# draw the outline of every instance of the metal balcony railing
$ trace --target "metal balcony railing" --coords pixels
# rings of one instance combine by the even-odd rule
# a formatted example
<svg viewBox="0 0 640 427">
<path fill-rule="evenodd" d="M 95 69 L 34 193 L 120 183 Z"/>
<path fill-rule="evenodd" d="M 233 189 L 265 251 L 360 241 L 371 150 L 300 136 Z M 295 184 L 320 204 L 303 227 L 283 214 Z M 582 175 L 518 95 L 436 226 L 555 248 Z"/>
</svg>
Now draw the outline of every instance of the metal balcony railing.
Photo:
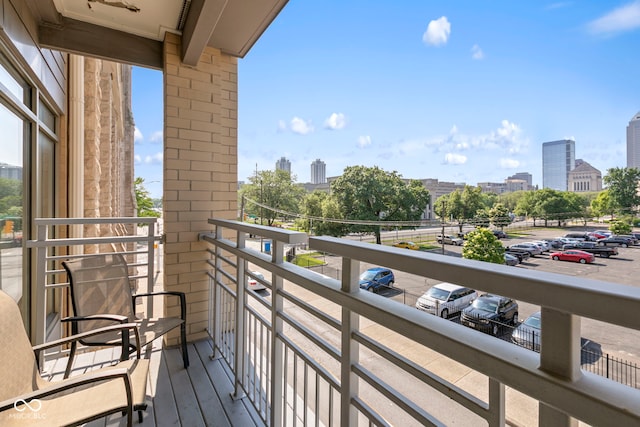
<svg viewBox="0 0 640 427">
<path fill-rule="evenodd" d="M 235 397 L 248 397 L 267 426 L 297 425 L 444 425 L 449 423 L 503 425 L 511 409 L 507 406 L 506 389 L 512 389 L 538 405 L 535 420 L 540 426 L 569 426 L 577 419 L 593 425 L 640 425 L 640 391 L 580 369 L 580 325 L 582 317 L 639 330 L 640 318 L 628 314 L 640 311 L 640 288 L 549 273 L 533 272 L 492 264 L 329 237 L 309 237 L 301 233 L 211 218 L 212 232 L 201 235 L 209 243 L 210 283 L 209 331 L 214 341 L 214 356 L 223 358 L 235 374 Z M 359 289 L 360 263 L 368 263 L 506 296 L 541 306 L 542 317 L 541 348 L 540 354 Z M 341 278 L 328 278 L 285 261 L 285 252 L 290 245 L 307 245 L 311 249 L 342 257 Z M 474 387 L 460 387 L 451 378 L 462 368 L 473 371 Z M 250 246 L 248 234 L 270 241 L 270 254 Z M 257 279 L 268 288 L 265 295 L 248 290 L 248 281 Z M 432 366 L 424 360 L 431 353 L 447 360 Z M 266 273 L 263 281 L 251 273 L 252 268 Z"/>
<path fill-rule="evenodd" d="M 34 220 L 36 229 L 35 238 L 26 242 L 27 248 L 32 248 L 35 261 L 35 344 L 43 343 L 48 335 L 59 336 L 63 333 L 51 329 L 63 327 L 51 317 L 51 313 L 71 315 L 70 307 L 66 305 L 67 299 L 60 294 L 59 290 L 66 288 L 69 284 L 61 262 L 67 259 L 101 253 L 120 253 L 124 255 L 133 273 L 129 279 L 147 292 L 152 292 L 154 283 L 156 244 L 161 238 L 156 228 L 157 218 L 114 218 L 38 218 Z M 147 305 L 144 309 L 147 313 L 153 313 L 153 298 L 148 298 Z M 146 227 L 146 234 L 138 235 L 138 225 Z"/>
</svg>

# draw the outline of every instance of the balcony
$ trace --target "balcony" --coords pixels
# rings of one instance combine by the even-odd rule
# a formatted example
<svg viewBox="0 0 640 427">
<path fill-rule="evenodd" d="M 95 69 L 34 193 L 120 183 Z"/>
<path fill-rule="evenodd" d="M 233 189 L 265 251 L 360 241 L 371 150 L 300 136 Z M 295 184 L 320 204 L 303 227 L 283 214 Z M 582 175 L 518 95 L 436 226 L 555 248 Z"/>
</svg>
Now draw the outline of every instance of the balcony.
<svg viewBox="0 0 640 427">
<path fill-rule="evenodd" d="M 582 317 L 639 330 L 640 318 L 627 315 L 640 309 L 640 289 L 627 286 L 531 271 L 329 237 L 310 237 L 302 233 L 210 218 L 211 232 L 200 234 L 210 258 L 208 331 L 212 340 L 191 343 L 189 351 L 197 363 L 186 371 L 181 369 L 178 349 L 149 350 L 155 370 L 148 391 L 152 412 L 144 422 L 162 425 L 168 418 L 186 425 L 204 424 L 222 414 L 229 425 L 359 425 L 531 425 L 558 426 L 577 425 L 576 419 L 591 425 L 638 425 L 640 421 L 640 390 L 580 369 L 580 326 Z M 459 284 L 539 305 L 543 315 L 540 354 L 359 289 L 358 277 L 362 263 L 383 265 L 397 271 Z M 326 277 L 285 261 L 287 249 L 299 245 L 340 257 L 342 265 L 340 278 Z M 269 254 L 249 241 L 250 234 L 269 242 Z M 249 279 L 260 281 L 267 289 L 258 293 L 247 289 Z M 162 414 L 166 408 L 176 408 L 171 419 Z M 251 272 L 260 270 L 267 279 L 261 280 Z"/>
</svg>

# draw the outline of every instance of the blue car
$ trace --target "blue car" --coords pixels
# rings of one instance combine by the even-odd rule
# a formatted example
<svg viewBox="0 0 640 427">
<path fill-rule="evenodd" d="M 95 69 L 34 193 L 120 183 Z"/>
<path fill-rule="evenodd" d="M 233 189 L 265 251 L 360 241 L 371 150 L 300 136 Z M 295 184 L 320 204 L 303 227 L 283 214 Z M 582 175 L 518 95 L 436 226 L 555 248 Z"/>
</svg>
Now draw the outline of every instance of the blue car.
<svg viewBox="0 0 640 427">
<path fill-rule="evenodd" d="M 379 289 L 383 287 L 392 287 L 395 279 L 393 273 L 390 269 L 381 267 L 375 267 L 367 270 L 361 274 L 359 282 L 360 288 L 372 292 L 378 292 Z"/>
</svg>

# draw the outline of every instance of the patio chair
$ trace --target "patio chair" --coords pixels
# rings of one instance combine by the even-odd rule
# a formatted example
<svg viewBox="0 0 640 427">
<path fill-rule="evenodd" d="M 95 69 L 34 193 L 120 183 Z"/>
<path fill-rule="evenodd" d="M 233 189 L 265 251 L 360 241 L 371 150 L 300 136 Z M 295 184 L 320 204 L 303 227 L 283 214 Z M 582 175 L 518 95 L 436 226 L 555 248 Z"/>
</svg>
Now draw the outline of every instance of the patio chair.
<svg viewBox="0 0 640 427">
<path fill-rule="evenodd" d="M 147 359 L 134 359 L 59 381 L 46 381 L 41 377 L 37 363 L 40 352 L 46 349 L 63 345 L 78 339 L 114 330 L 136 330 L 135 324 L 120 324 L 32 347 L 25 330 L 17 304 L 5 292 L 0 292 L 0 426 L 23 426 L 35 424 L 52 425 L 76 425 L 98 419 L 115 413 L 125 413 L 127 417 L 127 425 L 132 426 L 133 411 L 138 411 L 142 423 L 142 410 L 146 409 L 145 399 L 149 364 Z M 129 334 L 123 334 L 124 345 L 128 345 Z M 68 365 L 73 363 L 71 356 L 68 361 Z"/>
<path fill-rule="evenodd" d="M 133 295 L 126 259 L 121 254 L 110 253 L 84 256 L 65 261 L 62 264 L 68 274 L 74 317 L 63 319 L 63 321 L 71 322 L 73 334 L 115 323 L 136 323 L 140 336 L 140 346 L 145 346 L 175 328 L 180 327 L 183 363 L 186 369 L 189 365 L 186 338 L 186 301 L 184 292 L 158 292 Z M 181 317 L 147 318 L 137 318 L 135 310 L 136 298 L 152 297 L 157 295 L 176 296 L 180 299 Z M 111 333 L 80 340 L 81 344 L 89 346 L 119 345 L 121 341 L 118 333 Z M 123 351 L 122 360 L 128 358 L 130 352 L 136 351 L 136 347 L 132 345 L 128 352 Z M 75 346 L 71 346 L 71 352 L 75 352 Z"/>
</svg>

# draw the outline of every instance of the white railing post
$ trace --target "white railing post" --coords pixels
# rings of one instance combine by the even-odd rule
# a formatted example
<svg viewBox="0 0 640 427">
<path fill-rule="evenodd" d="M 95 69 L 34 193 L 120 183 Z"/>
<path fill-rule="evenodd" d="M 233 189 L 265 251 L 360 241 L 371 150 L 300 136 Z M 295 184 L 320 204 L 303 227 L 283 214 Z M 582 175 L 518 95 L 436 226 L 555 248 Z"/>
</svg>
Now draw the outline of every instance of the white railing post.
<svg viewBox="0 0 640 427">
<path fill-rule="evenodd" d="M 156 223 L 155 221 L 148 224 L 147 231 L 147 281 L 147 293 L 152 293 L 154 290 L 154 283 L 155 279 L 154 274 L 155 270 L 154 265 L 155 258 L 154 254 L 155 246 L 155 229 Z M 154 313 L 154 303 L 153 305 L 154 298 L 145 298 L 147 302 L 146 312 L 148 316 L 156 317 Z M 137 231 L 137 224 L 134 224 L 133 229 Z"/>
<path fill-rule="evenodd" d="M 358 379 L 357 375 L 352 372 L 351 367 L 359 362 L 359 345 L 356 341 L 352 340 L 352 333 L 359 330 L 359 322 L 360 316 L 343 306 L 342 311 L 341 350 L 341 394 L 340 425 L 349 426 L 357 425 L 357 420 L 358 414 L 356 410 L 351 404 L 351 399 L 359 395 Z M 341 291 L 351 294 L 359 291 L 359 274 L 360 262 L 349 258 L 342 258 L 342 270 Z"/>
<path fill-rule="evenodd" d="M 36 290 L 35 303 L 36 310 L 35 323 L 35 345 L 44 343 L 46 338 L 46 294 L 47 290 L 46 285 L 47 253 L 49 249 L 46 247 L 37 247 L 34 249 L 36 253 L 36 281 L 35 286 Z M 36 221 L 36 235 L 38 241 L 46 241 L 48 236 L 48 226 L 45 224 L 41 224 Z"/>
<path fill-rule="evenodd" d="M 222 248 L 216 245 L 214 249 L 214 264 L 213 293 L 214 300 L 213 303 L 213 328 L 212 332 L 213 342 L 213 349 L 211 357 L 212 359 L 216 358 L 217 344 L 220 342 L 222 334 L 221 330 L 222 326 L 222 314 L 221 303 L 222 305 L 221 288 L 218 283 L 221 283 L 222 273 L 221 274 L 222 265 Z M 223 234 L 223 227 L 216 225 L 214 227 L 214 238 L 216 239 Z"/>
<path fill-rule="evenodd" d="M 271 407 L 270 426 L 282 426 L 284 421 L 285 403 L 283 398 L 285 385 L 284 370 L 284 343 L 278 338 L 283 332 L 283 320 L 277 315 L 284 310 L 284 299 L 281 293 L 283 286 L 283 278 L 272 272 L 271 282 L 272 286 L 271 321 L 272 328 L 271 339 L 271 388 L 270 392 L 271 396 Z M 277 264 L 283 264 L 284 243 L 276 240 L 272 240 L 272 263 Z"/>
<path fill-rule="evenodd" d="M 580 318 L 571 314 L 541 307 L 541 324 L 540 369 L 551 374 L 574 381 L 581 375 L 580 362 Z M 565 427 L 578 427 L 577 420 L 557 410 L 540 402 L 539 407 L 539 426 Z"/>
<path fill-rule="evenodd" d="M 489 413 L 488 424 L 492 427 L 504 427 L 506 422 L 505 415 L 505 385 L 492 378 L 489 378 Z"/>
<path fill-rule="evenodd" d="M 236 259 L 236 302 L 235 325 L 235 346 L 234 355 L 235 373 L 234 390 L 233 399 L 240 399 L 244 397 L 244 393 L 242 389 L 242 382 L 247 364 L 245 328 L 245 309 L 246 299 L 245 292 L 246 286 L 245 263 L 244 259 Z M 238 249 L 244 248 L 245 244 L 245 232 L 237 231 L 237 245 Z"/>
</svg>

